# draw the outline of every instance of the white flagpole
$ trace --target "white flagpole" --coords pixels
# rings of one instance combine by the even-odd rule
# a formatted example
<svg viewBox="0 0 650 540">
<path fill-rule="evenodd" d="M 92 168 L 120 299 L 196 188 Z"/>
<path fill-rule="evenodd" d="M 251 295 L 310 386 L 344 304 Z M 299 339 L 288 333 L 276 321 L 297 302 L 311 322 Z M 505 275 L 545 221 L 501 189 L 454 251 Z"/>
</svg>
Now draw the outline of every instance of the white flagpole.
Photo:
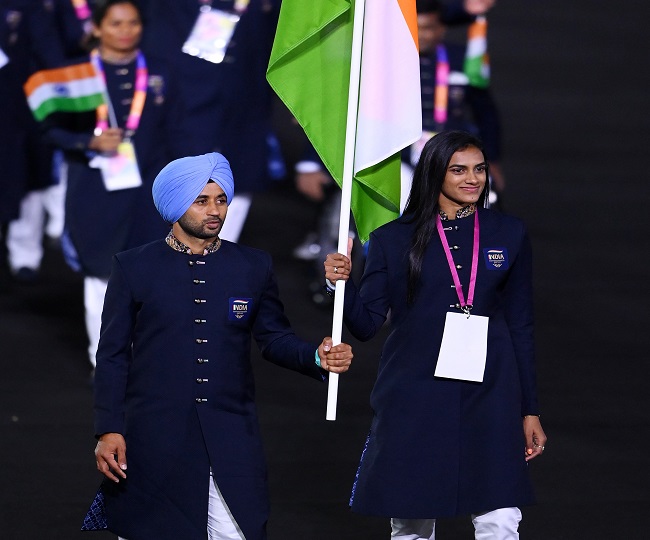
<svg viewBox="0 0 650 540">
<path fill-rule="evenodd" d="M 344 156 L 344 161 L 338 241 L 338 253 L 347 254 L 351 201 L 351 193 L 354 171 L 354 165 L 358 111 L 362 45 L 363 37 L 363 25 L 365 9 L 365 0 L 355 0 L 354 5 L 352 48 L 350 74 Z M 336 283 L 332 329 L 332 339 L 334 345 L 340 344 L 342 340 L 343 310 L 345 286 L 345 281 L 339 279 Z M 326 420 L 335 421 L 336 417 L 339 375 L 331 372 L 329 378 Z"/>
</svg>

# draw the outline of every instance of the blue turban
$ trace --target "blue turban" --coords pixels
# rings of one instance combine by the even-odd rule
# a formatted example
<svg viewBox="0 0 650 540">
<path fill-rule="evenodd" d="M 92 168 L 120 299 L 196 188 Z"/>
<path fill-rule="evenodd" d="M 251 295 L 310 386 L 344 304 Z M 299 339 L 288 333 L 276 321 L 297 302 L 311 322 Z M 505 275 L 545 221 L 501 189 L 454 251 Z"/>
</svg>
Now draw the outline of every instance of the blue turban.
<svg viewBox="0 0 650 540">
<path fill-rule="evenodd" d="M 155 206 L 165 221 L 169 223 L 175 223 L 185 213 L 200 194 L 211 179 L 222 188 L 227 198 L 228 205 L 232 201 L 234 190 L 234 182 L 232 172 L 228 161 L 223 155 L 213 152 L 204 155 L 180 158 L 166 165 L 156 177 L 152 187 L 152 193 Z"/>
</svg>

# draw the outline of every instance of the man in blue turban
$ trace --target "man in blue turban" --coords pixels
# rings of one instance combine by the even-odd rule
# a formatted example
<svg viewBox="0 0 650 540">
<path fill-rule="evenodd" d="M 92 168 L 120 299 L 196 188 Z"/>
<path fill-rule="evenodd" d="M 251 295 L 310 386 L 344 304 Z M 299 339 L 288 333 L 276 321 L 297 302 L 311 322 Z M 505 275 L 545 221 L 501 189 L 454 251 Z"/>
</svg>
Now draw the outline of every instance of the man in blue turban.
<svg viewBox="0 0 650 540">
<path fill-rule="evenodd" d="M 84 523 L 84 529 L 106 528 L 127 540 L 147 538 L 197 540 L 206 538 L 264 540 L 269 509 L 265 466 L 254 400 L 254 379 L 250 362 L 251 337 L 258 345 L 265 359 L 323 382 L 329 372 L 346 372 L 353 356 L 349 344 L 334 345 L 328 336 L 318 345 L 300 340 L 292 331 L 279 298 L 270 254 L 218 238 L 235 185 L 227 159 L 217 153 L 174 160 L 159 173 L 153 185 L 154 202 L 163 219 L 173 226 L 166 238 L 115 255 L 105 298 L 95 377 L 95 423 L 97 468 L 106 478 Z"/>
</svg>

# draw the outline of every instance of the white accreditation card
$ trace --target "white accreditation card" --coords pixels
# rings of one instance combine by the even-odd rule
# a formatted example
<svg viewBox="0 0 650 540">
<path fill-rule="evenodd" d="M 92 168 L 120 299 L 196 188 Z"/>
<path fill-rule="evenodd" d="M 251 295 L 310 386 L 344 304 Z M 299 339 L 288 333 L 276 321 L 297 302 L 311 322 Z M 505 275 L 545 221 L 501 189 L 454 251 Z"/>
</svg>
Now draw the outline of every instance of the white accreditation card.
<svg viewBox="0 0 650 540">
<path fill-rule="evenodd" d="M 477 382 L 482 382 L 485 370 L 487 349 L 488 317 L 472 315 L 468 318 L 466 314 L 461 313 L 447 312 L 443 336 L 436 369 L 434 375 L 438 377 Z"/>
<path fill-rule="evenodd" d="M 101 156 L 98 165 L 101 171 L 104 184 L 107 191 L 114 191 L 139 187 L 142 183 L 133 145 L 130 141 L 124 141 L 119 144 L 116 154 L 112 156 Z"/>
<path fill-rule="evenodd" d="M 5 52 L 0 48 L 0 69 L 9 63 L 9 59 Z"/>
<path fill-rule="evenodd" d="M 239 15 L 214 9 L 200 10 L 198 18 L 188 38 L 182 48 L 182 52 L 216 63 L 222 62 L 236 26 L 240 19 Z"/>
</svg>

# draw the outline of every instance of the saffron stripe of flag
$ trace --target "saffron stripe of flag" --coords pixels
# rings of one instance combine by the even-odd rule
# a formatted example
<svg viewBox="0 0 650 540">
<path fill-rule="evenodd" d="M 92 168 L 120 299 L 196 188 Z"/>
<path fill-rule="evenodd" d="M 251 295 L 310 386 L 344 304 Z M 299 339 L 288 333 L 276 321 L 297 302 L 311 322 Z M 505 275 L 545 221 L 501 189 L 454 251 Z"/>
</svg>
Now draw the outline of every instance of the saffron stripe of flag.
<svg viewBox="0 0 650 540">
<path fill-rule="evenodd" d="M 388 0 L 381 2 L 371 0 L 366 3 L 366 12 L 363 24 L 363 39 L 351 207 L 360 239 L 366 241 L 371 231 L 398 216 L 400 197 L 400 150 L 420 138 L 421 132 L 421 114 L 415 0 Z M 351 59 L 354 2 L 350 0 L 333 0 L 314 2 L 305 10 L 304 0 L 284 0 L 267 73 L 268 81 L 302 127 L 330 173 L 338 184 L 342 183 Z"/>
<path fill-rule="evenodd" d="M 96 109 L 103 101 L 103 94 L 104 88 L 101 80 L 97 77 L 93 67 L 89 62 L 60 68 L 39 71 L 33 74 L 24 85 L 24 89 L 29 106 L 35 118 L 40 121 L 53 112 L 81 112 Z"/>
</svg>

